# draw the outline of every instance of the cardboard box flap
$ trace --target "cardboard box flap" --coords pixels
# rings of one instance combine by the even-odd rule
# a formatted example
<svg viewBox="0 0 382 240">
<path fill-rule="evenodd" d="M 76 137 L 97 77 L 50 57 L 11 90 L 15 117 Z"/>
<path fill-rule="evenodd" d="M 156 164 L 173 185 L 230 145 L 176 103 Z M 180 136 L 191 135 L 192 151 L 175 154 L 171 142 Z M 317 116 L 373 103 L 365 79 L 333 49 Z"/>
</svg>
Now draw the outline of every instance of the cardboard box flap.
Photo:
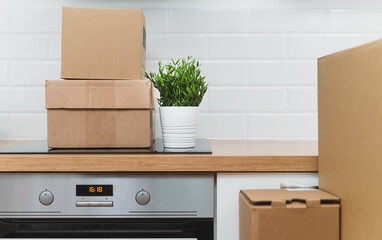
<svg viewBox="0 0 382 240">
<path fill-rule="evenodd" d="M 254 205 L 270 205 L 274 207 L 282 207 L 289 203 L 296 202 L 301 202 L 306 203 L 307 207 L 312 207 L 319 206 L 322 204 L 338 204 L 340 200 L 336 197 L 326 192 L 319 190 L 289 191 L 285 189 L 265 189 L 261 190 L 241 190 L 241 192 L 246 198 L 250 202 Z"/>
<path fill-rule="evenodd" d="M 131 80 L 127 81 L 121 80 L 48 80 L 46 83 L 46 108 L 49 109 L 153 109 L 152 92 L 152 85 L 150 81 L 144 80 Z"/>
<path fill-rule="evenodd" d="M 376 50 L 380 50 L 382 47 L 382 39 L 355 47 L 347 49 L 337 52 L 321 57 L 317 60 L 321 63 L 327 61 L 332 61 L 330 60 L 336 61 L 342 57 L 344 57 L 348 58 L 352 55 L 356 57 L 359 54 L 365 53 Z"/>
<path fill-rule="evenodd" d="M 276 189 L 272 190 L 244 190 L 239 193 L 239 227 L 240 231 L 239 240 L 285 240 L 289 239 L 298 240 L 340 240 L 340 223 L 339 219 L 340 213 L 340 203 L 326 205 L 328 204 L 320 205 L 321 199 L 334 199 L 338 202 L 339 199 L 318 190 L 314 191 L 292 191 Z M 298 199 L 307 199 L 312 201 L 308 203 L 302 202 L 293 202 L 286 204 L 287 200 L 294 199 L 295 196 Z M 253 205 L 250 200 L 255 201 L 265 202 L 266 204 Z M 308 204 L 313 203 L 313 206 Z"/>
</svg>

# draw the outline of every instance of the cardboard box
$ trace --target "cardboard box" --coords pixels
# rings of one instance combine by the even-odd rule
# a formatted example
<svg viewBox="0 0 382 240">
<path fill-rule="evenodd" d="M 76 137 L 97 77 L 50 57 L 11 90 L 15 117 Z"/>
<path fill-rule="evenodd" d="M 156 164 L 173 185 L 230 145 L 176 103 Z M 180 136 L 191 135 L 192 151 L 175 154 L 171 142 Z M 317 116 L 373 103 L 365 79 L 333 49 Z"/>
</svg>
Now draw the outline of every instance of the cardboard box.
<svg viewBox="0 0 382 240">
<path fill-rule="evenodd" d="M 378 203 L 382 200 L 381 184 L 382 180 L 382 39 L 375 42 L 320 58 L 318 62 L 318 103 L 319 125 L 319 182 L 320 188 L 341 197 L 342 206 L 341 227 L 342 240 L 373 240 L 382 238 L 382 205 Z"/>
<path fill-rule="evenodd" d="M 240 192 L 239 203 L 240 225 L 240 240 L 335 240 L 339 240 L 340 236 L 339 231 L 339 215 L 340 209 L 339 198 L 320 190 L 297 191 L 293 191 L 282 189 L 270 189 L 268 190 L 243 190 Z"/>
<path fill-rule="evenodd" d="M 145 18 L 142 9 L 112 9 L 63 7 L 62 34 L 62 43 L 61 78 L 66 79 L 118 79 L 144 79 L 143 75 L 145 71 L 146 51 L 146 41 Z"/>
<path fill-rule="evenodd" d="M 48 146 L 54 148 L 148 148 L 152 145 L 154 133 L 154 127 L 152 93 L 152 86 L 150 81 L 142 80 L 133 80 L 129 81 L 119 80 L 96 80 L 57 80 L 53 81 L 46 81 L 46 102 L 48 125 Z"/>
</svg>

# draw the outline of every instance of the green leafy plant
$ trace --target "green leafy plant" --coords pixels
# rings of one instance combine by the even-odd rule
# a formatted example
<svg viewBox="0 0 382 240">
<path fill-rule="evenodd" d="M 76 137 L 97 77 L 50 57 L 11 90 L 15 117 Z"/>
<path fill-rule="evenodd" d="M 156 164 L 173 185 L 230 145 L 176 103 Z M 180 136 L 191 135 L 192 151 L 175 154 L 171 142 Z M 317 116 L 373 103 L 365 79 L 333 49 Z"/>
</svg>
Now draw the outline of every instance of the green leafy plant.
<svg viewBox="0 0 382 240">
<path fill-rule="evenodd" d="M 188 57 L 187 59 L 172 60 L 169 64 L 165 65 L 161 62 L 158 63 L 159 67 L 159 73 L 145 72 L 145 77 L 149 79 L 158 90 L 160 93 L 160 98 L 157 99 L 160 106 L 199 106 L 209 85 L 205 81 L 205 76 L 202 76 L 200 68 L 201 64 L 192 57 Z"/>
</svg>

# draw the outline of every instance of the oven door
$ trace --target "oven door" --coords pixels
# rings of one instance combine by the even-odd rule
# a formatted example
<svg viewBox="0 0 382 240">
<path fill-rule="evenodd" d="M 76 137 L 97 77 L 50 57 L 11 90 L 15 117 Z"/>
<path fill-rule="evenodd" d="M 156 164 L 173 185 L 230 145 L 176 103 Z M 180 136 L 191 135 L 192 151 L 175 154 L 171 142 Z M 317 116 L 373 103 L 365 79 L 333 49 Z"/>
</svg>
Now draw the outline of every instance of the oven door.
<svg viewBox="0 0 382 240">
<path fill-rule="evenodd" d="M 185 239 L 210 240 L 214 239 L 214 228 L 213 219 L 144 219 L 0 219 L 0 238 L 123 238 L 132 239 L 136 238 L 143 239 Z"/>
</svg>

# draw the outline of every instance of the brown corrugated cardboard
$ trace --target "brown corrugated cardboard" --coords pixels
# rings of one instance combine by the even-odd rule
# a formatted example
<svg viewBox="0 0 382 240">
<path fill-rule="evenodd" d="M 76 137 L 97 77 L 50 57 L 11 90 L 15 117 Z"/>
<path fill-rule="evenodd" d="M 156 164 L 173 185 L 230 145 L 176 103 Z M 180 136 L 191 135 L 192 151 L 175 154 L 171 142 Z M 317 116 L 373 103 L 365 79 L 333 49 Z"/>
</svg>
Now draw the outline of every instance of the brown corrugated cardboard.
<svg viewBox="0 0 382 240">
<path fill-rule="evenodd" d="M 63 7 L 62 34 L 61 78 L 66 79 L 144 79 L 143 75 L 145 70 L 146 45 L 145 18 L 142 9 L 113 9 L 91 8 L 83 8 Z"/>
<path fill-rule="evenodd" d="M 381 185 L 382 179 L 382 73 L 382 40 L 334 54 L 318 59 L 318 94 L 319 102 L 318 106 L 319 120 L 319 182 L 320 188 L 341 197 L 342 206 L 341 227 L 342 240 L 370 240 L 381 239 L 382 233 L 382 205 L 378 204 L 382 197 Z"/>
<path fill-rule="evenodd" d="M 46 83 L 46 108 L 49 109 L 105 109 L 149 109 L 153 107 L 152 97 L 150 97 L 152 93 L 152 85 L 150 81 L 146 80 L 132 80 L 128 81 L 120 80 L 100 80 L 96 81 L 92 80 L 69 80 L 65 81 L 61 80 L 48 80 Z"/>
<path fill-rule="evenodd" d="M 152 111 L 148 110 L 106 110 L 102 109 L 96 110 L 71 110 L 73 109 L 64 110 L 48 109 L 48 146 L 54 148 L 146 148 L 151 147 L 152 141 L 152 130 L 151 126 L 152 116 Z"/>
<path fill-rule="evenodd" d="M 46 104 L 48 119 L 48 146 L 54 148 L 146 148 L 151 147 L 153 139 L 153 117 L 152 86 L 150 81 L 142 80 L 133 80 L 129 81 L 117 80 L 94 81 L 90 80 L 57 80 L 53 81 L 46 81 Z"/>
<path fill-rule="evenodd" d="M 270 190 L 243 190 L 240 192 L 239 203 L 240 225 L 240 240 L 317 240 L 339 240 L 339 210 L 340 212 L 339 198 L 325 192 L 319 190 L 299 191 L 291 191 L 283 189 L 274 189 Z"/>
</svg>

